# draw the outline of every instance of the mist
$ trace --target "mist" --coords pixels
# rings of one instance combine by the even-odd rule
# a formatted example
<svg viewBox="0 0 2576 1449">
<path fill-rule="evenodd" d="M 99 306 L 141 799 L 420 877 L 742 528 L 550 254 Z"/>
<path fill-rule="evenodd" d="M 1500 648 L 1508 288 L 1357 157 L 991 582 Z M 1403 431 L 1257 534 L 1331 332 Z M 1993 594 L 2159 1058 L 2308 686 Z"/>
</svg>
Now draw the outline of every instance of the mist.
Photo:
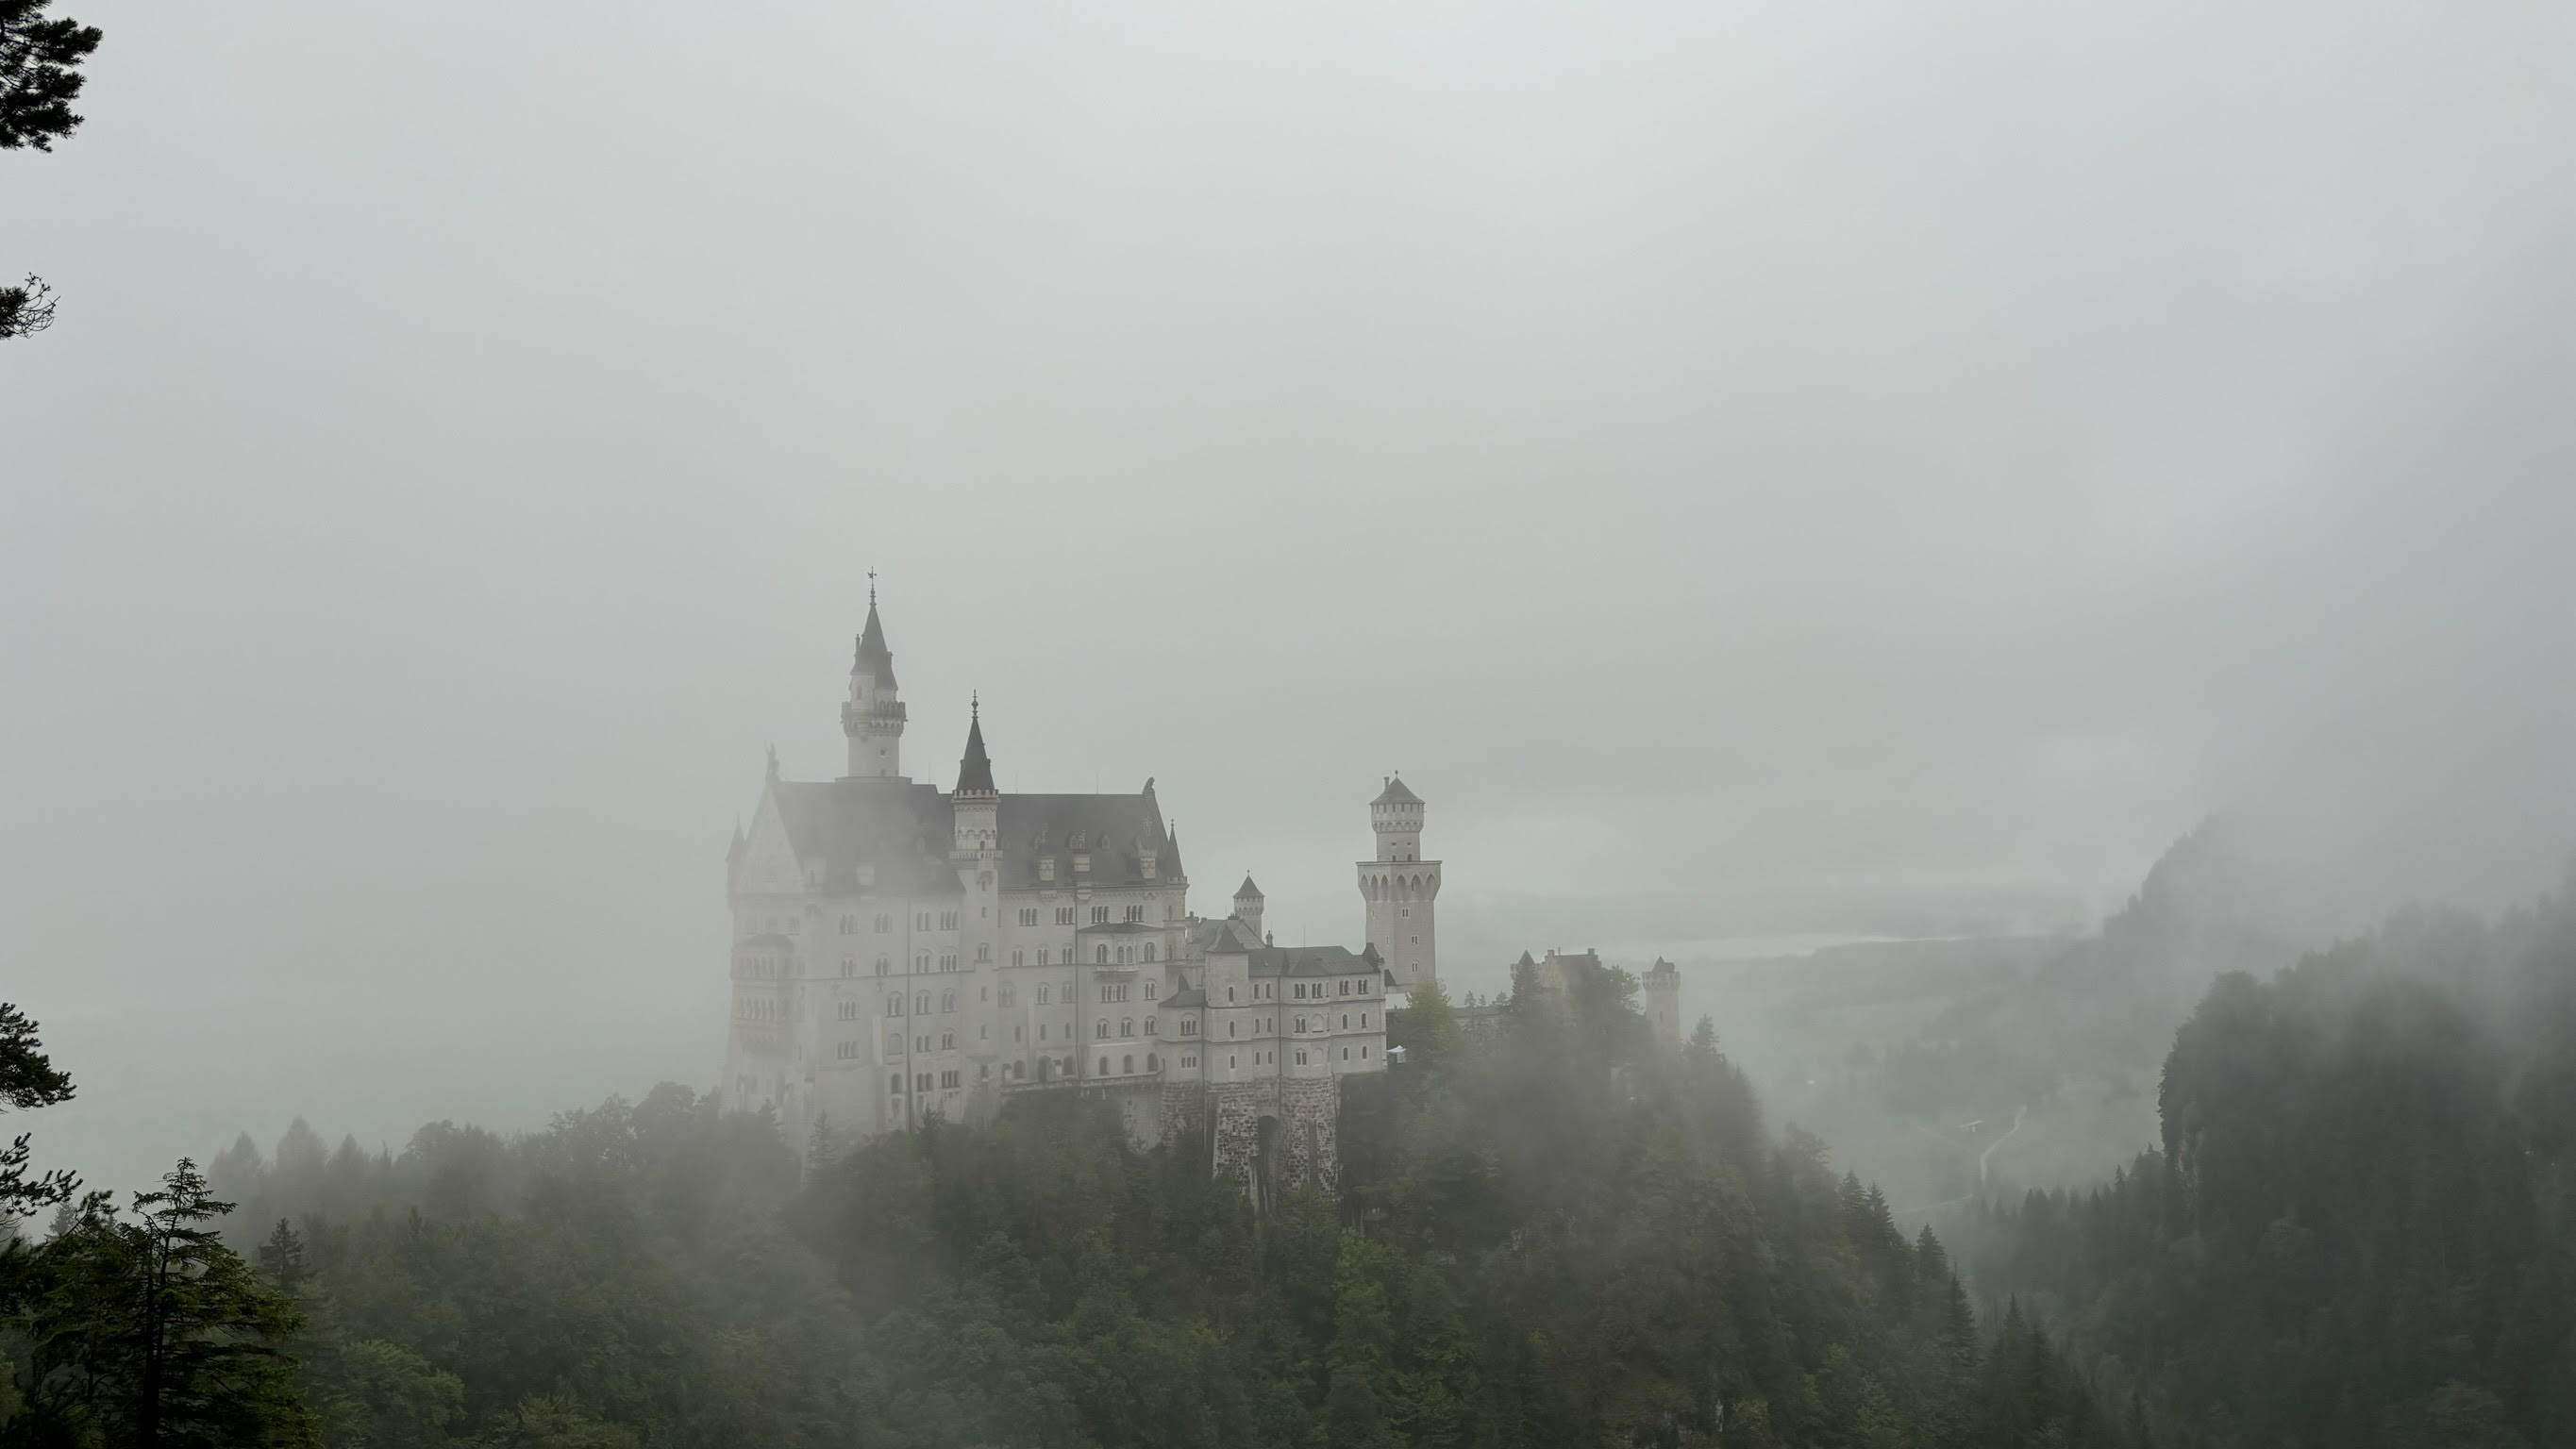
<svg viewBox="0 0 2576 1449">
<path fill-rule="evenodd" d="M 106 30 L 75 142 L 6 159 L 0 256 L 62 289 L 56 329 L 0 351 L 1 961 L 83 1092 L 43 1117 L 40 1150 L 115 1185 L 304 1112 L 375 1147 L 439 1116 L 510 1128 L 660 1080 L 712 1082 L 723 1042 L 722 853 L 774 743 L 791 777 L 838 774 L 837 698 L 874 567 L 912 712 L 912 773 L 946 784 L 975 691 L 1006 790 L 1156 789 L 1186 838 L 1199 902 L 1256 871 L 1281 940 L 1355 941 L 1366 800 L 1398 769 L 1425 794 L 1452 875 L 1450 974 L 1489 991 L 1524 945 L 2091 928 L 2170 842 L 2214 810 L 2260 813 L 2376 906 L 2421 896 L 2495 908 L 2556 879 L 2576 821 L 2576 619 L 2562 559 L 2576 524 L 2569 15 L 2559 6 L 2183 6 L 2120 15 L 2025 8 L 1317 7 L 493 6 L 410 13 L 270 3 L 199 12 L 100 1 L 76 12 Z"/>
</svg>

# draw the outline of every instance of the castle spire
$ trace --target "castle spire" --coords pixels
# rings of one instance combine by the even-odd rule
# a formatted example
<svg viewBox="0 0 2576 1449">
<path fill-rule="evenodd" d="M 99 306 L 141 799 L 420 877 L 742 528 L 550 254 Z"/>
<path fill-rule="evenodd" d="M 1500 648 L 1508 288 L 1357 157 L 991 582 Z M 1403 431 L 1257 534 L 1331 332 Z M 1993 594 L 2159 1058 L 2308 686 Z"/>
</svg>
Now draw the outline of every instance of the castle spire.
<svg viewBox="0 0 2576 1449">
<path fill-rule="evenodd" d="M 870 600 L 864 626 L 857 639 L 848 700 L 842 707 L 842 724 L 849 743 L 849 778 L 901 778 L 900 741 L 908 714 L 897 687 L 891 654 L 877 606 L 874 574 L 871 570 Z"/>
<path fill-rule="evenodd" d="M 980 727 L 980 694 L 972 698 L 970 729 L 955 790 L 960 795 L 975 793 L 989 795 L 998 793 L 992 773 L 990 761 Z"/>
</svg>

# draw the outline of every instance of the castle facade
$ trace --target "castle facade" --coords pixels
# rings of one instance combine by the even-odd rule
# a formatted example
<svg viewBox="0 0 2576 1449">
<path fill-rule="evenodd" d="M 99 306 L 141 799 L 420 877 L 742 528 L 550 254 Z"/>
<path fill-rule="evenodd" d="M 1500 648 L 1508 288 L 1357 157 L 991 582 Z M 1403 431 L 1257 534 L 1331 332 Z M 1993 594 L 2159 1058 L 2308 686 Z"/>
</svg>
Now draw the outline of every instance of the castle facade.
<svg viewBox="0 0 2576 1449">
<path fill-rule="evenodd" d="M 999 790 L 976 707 L 952 791 L 906 776 L 900 747 L 907 720 L 873 593 L 841 713 L 850 773 L 828 782 L 780 779 L 774 753 L 757 809 L 728 852 L 731 1008 L 722 1091 L 727 1107 L 776 1110 L 796 1143 L 905 1130 L 931 1117 L 985 1121 L 1013 1093 L 1083 1091 L 1110 1099 L 1140 1144 L 1205 1133 L 1220 1172 L 1239 1174 L 1258 1198 L 1302 1177 L 1331 1181 L 1341 1081 L 1385 1069 L 1386 1011 L 1437 975 L 1434 911 L 1442 863 L 1421 858 L 1424 801 L 1393 777 L 1370 805 L 1376 856 L 1357 865 L 1367 931 L 1363 947 L 1275 947 L 1263 926 L 1263 896 L 1248 876 L 1221 917 L 1193 913 L 1179 845 L 1149 780 L 1134 794 L 1027 794 Z"/>
</svg>

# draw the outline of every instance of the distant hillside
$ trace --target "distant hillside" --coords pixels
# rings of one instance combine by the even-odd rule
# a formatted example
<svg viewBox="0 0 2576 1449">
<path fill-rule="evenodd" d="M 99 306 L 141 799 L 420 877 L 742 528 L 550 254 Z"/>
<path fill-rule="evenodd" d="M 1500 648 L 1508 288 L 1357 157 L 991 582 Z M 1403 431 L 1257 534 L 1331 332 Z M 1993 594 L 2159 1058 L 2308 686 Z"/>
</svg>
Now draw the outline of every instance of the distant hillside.
<svg viewBox="0 0 2576 1449">
<path fill-rule="evenodd" d="M 1973 1215 L 1955 1235 L 1982 1295 L 2040 1311 L 2063 1328 L 2106 1388 L 2139 1387 L 2177 1441 L 2220 1449 L 2510 1449 L 2576 1441 L 2576 905 L 2572 890 L 2494 925 L 2418 911 L 2264 982 L 2242 973 L 2220 977 L 2176 1034 L 2162 1066 L 2161 1145 L 2106 1187 L 2085 1193 L 2042 1193 Z"/>
</svg>

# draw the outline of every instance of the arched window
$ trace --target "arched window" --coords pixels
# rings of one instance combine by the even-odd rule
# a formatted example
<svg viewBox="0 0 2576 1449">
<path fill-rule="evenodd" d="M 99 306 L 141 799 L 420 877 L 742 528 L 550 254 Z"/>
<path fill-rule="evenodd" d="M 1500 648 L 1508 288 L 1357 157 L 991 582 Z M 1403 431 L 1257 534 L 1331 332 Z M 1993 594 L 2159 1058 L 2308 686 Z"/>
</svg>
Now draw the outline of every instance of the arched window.
<svg viewBox="0 0 2576 1449">
<path fill-rule="evenodd" d="M 1104 1040 L 1109 1037 L 1109 1021 L 1104 1018 L 1098 1020 L 1096 1024 L 1096 1038 Z"/>
<path fill-rule="evenodd" d="M 979 944 L 977 948 L 976 960 L 980 963 L 991 961 L 991 949 L 989 944 Z"/>
<path fill-rule="evenodd" d="M 851 915 L 844 915 L 840 920 L 840 933 L 846 935 L 856 933 L 856 917 Z"/>
<path fill-rule="evenodd" d="M 1121 1057 L 1121 1069 L 1123 1073 L 1134 1073 L 1134 1058 L 1131 1054 Z"/>
<path fill-rule="evenodd" d="M 1228 1002 L 1231 1003 L 1236 1000 L 1236 988 L 1228 985 L 1226 993 Z"/>
<path fill-rule="evenodd" d="M 1158 1031 L 1158 1018 L 1148 1016 L 1145 1020 L 1145 1034 L 1150 1035 L 1156 1035 Z"/>
<path fill-rule="evenodd" d="M 887 957 L 881 955 L 876 959 L 875 966 L 876 974 L 881 977 L 888 975 L 890 971 L 890 963 Z"/>
<path fill-rule="evenodd" d="M 1155 944 L 1148 942 L 1143 947 L 1142 959 L 1147 963 L 1153 963 L 1157 960 Z"/>
<path fill-rule="evenodd" d="M 1109 948 L 1105 943 L 1095 947 L 1095 964 L 1110 964 Z"/>
<path fill-rule="evenodd" d="M 1109 1058 L 1104 1055 L 1099 1060 L 1098 1075 L 1106 1077 L 1109 1073 Z"/>
<path fill-rule="evenodd" d="M 925 992 L 916 997 L 915 1008 L 916 1014 L 927 1014 L 930 1010 L 930 995 Z"/>
<path fill-rule="evenodd" d="M 1195 1017 L 1184 1017 L 1182 1025 L 1182 1033 L 1186 1036 L 1197 1034 L 1197 1023 Z"/>
</svg>

